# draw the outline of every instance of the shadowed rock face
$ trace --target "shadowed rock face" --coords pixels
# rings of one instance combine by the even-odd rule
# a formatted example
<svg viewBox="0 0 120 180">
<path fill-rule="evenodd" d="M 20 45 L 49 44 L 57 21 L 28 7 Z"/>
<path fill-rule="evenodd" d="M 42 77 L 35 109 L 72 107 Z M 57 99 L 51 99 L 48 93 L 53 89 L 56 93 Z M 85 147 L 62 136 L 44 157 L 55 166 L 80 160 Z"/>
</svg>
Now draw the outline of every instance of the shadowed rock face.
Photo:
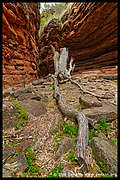
<svg viewBox="0 0 120 180">
<path fill-rule="evenodd" d="M 2 47 L 3 69 L 3 86 L 5 87 L 9 87 L 14 85 L 17 84 L 23 83 L 24 78 L 26 82 L 26 83 L 32 81 L 30 80 L 36 79 L 36 63 L 39 57 L 39 53 L 38 46 L 39 38 L 38 33 L 40 26 L 40 17 L 39 4 L 37 3 L 21 3 L 18 2 L 14 3 L 2 3 L 2 9 L 3 7 L 2 16 L 2 43 L 3 47 Z"/>
<path fill-rule="evenodd" d="M 3 46 L 2 50 L 3 66 L 3 86 L 6 88 L 18 84 L 22 84 L 24 79 L 26 83 L 30 82 L 35 79 L 38 74 L 40 77 L 45 76 L 49 73 L 54 73 L 53 56 L 51 45 L 54 45 L 59 52 L 60 48 L 67 47 L 69 51 L 69 56 L 72 56 L 76 65 L 75 69 L 75 73 L 85 71 L 83 70 L 88 70 L 100 68 L 104 66 L 113 66 L 117 64 L 117 31 L 118 27 L 117 18 L 117 2 L 90 2 L 74 3 L 67 13 L 64 14 L 60 21 L 53 19 L 47 26 L 44 30 L 39 39 L 40 18 L 39 3 L 17 3 L 2 3 L 3 8 L 2 15 L 2 24 L 3 22 L 2 31 L 3 33 L 2 38 L 2 42 Z"/>
<path fill-rule="evenodd" d="M 41 37 L 40 50 L 43 53 L 41 58 L 42 64 L 48 68 L 46 68 L 48 72 L 54 72 L 53 67 L 53 63 L 51 55 L 52 51 L 50 45 L 52 44 L 58 49 L 61 47 L 67 47 L 69 50 L 69 55 L 74 57 L 75 62 L 76 66 L 75 68 L 75 72 L 99 68 L 105 66 L 117 65 L 117 30 L 118 26 L 117 21 L 117 3 L 113 2 L 107 3 L 109 2 L 100 3 L 102 2 L 87 2 L 85 3 L 74 3 L 71 8 L 69 14 L 65 14 L 62 19 L 62 23 L 64 23 L 63 27 L 57 23 L 57 25 L 53 23 L 49 23 L 44 32 L 43 37 Z M 40 68 L 40 73 L 42 76 L 42 68 Z M 42 50 L 45 48 L 45 51 Z"/>
</svg>

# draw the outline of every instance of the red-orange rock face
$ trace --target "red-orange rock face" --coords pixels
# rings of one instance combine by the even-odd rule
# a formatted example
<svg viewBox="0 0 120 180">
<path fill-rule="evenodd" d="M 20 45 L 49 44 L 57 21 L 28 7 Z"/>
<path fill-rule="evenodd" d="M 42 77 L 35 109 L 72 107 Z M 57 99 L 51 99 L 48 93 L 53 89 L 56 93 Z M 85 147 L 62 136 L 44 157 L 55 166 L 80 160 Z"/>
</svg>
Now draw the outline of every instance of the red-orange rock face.
<svg viewBox="0 0 120 180">
<path fill-rule="evenodd" d="M 76 65 L 75 72 L 81 72 L 85 70 L 89 70 L 96 69 L 100 68 L 104 66 L 113 66 L 117 64 L 117 46 L 118 18 L 117 16 L 118 12 L 117 2 L 96 2 L 74 3 L 71 8 L 69 13 L 65 14 L 62 18 L 61 22 L 57 20 L 52 20 L 45 29 L 39 40 L 40 17 L 39 3 L 20 3 L 2 3 L 3 8 L 2 15 L 2 34 L 3 32 L 2 39 L 3 45 L 2 49 L 3 67 L 3 86 L 6 88 L 18 84 L 22 84 L 24 80 L 28 83 L 35 79 L 38 75 L 41 77 L 54 72 L 53 55 L 51 45 L 54 45 L 58 51 L 62 47 L 67 47 L 69 50 L 69 56 L 72 56 Z"/>
<path fill-rule="evenodd" d="M 20 3 L 16 2 L 18 3 L 2 3 L 3 8 L 2 9 L 2 45 L 3 73 L 3 87 L 6 88 L 12 86 L 16 84 L 22 84 L 23 86 L 23 80 L 27 83 L 36 78 L 37 71 L 36 70 L 36 64 L 39 58 L 39 51 L 38 47 L 39 39 L 38 33 L 40 26 L 40 17 L 39 4 L 37 3 Z"/>
<path fill-rule="evenodd" d="M 63 22 L 66 21 L 62 29 L 56 25 L 51 28 L 50 23 L 44 32 L 44 36 L 41 39 L 40 47 L 42 52 L 45 46 L 46 50 L 43 52 L 41 58 L 42 64 L 48 68 L 46 68 L 49 73 L 54 72 L 53 67 L 53 61 L 50 55 L 51 49 L 49 44 L 55 44 L 56 47 L 67 47 L 69 50 L 69 55 L 73 57 L 76 65 L 75 70 L 76 72 L 86 70 L 95 69 L 99 68 L 103 66 L 112 66 L 117 64 L 117 42 L 118 20 L 117 13 L 118 8 L 117 6 L 117 2 L 91 2 L 87 3 L 74 3 L 71 9 L 71 13 L 68 15 L 63 17 Z M 40 67 L 40 75 L 42 75 L 42 70 Z"/>
</svg>

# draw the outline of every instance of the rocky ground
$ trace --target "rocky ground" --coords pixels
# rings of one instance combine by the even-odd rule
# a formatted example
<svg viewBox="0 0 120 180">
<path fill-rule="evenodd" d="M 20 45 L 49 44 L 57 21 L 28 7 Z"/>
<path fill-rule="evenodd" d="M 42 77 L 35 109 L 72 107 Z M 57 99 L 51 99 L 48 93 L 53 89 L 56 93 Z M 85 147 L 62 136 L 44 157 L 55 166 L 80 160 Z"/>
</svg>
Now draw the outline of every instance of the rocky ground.
<svg viewBox="0 0 120 180">
<path fill-rule="evenodd" d="M 73 79 L 80 83 L 84 89 L 109 98 L 105 99 L 97 98 L 87 94 L 83 94 L 78 87 L 68 82 L 60 85 L 60 89 L 66 100 L 69 105 L 74 108 L 85 113 L 85 115 L 97 121 L 97 123 L 93 127 L 89 125 L 89 171 L 86 175 L 81 173 L 81 168 L 75 159 L 74 155 L 77 136 L 77 124 L 75 120 L 62 115 L 57 106 L 56 101 L 53 97 L 54 87 L 52 78 L 49 77 L 45 79 L 37 80 L 28 85 L 24 88 L 9 88 L 3 92 L 3 177 L 59 177 L 76 177 L 117 176 L 117 98 L 117 76 L 108 74 L 107 77 L 104 73 L 100 74 L 96 72 L 79 74 L 74 75 Z"/>
</svg>

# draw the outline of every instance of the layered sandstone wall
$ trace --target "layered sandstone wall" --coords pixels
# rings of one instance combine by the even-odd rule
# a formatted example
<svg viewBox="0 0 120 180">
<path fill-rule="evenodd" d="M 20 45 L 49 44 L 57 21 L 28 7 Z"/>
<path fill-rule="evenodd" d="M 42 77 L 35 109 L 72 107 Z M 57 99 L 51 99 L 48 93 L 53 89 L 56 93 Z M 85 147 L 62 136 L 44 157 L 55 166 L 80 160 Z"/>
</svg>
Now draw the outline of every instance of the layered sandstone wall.
<svg viewBox="0 0 120 180">
<path fill-rule="evenodd" d="M 44 30 L 39 39 L 40 19 L 40 10 L 39 3 L 18 3 L 2 3 L 2 43 L 3 85 L 5 88 L 16 85 L 23 85 L 24 83 L 28 83 L 37 78 L 38 76 L 41 77 L 54 72 L 53 55 L 51 45 L 54 45 L 58 51 L 62 47 L 67 47 L 69 50 L 69 56 L 72 56 L 76 65 L 75 69 L 75 73 L 80 72 L 87 70 L 97 69 L 106 66 L 110 67 L 117 64 L 117 50 L 118 42 L 117 44 L 118 26 L 118 6 L 117 2 L 95 2 L 73 3 L 72 7 L 62 16 L 61 20 L 54 19 L 48 23 Z"/>
<path fill-rule="evenodd" d="M 36 72 L 37 67 L 37 63 L 39 56 L 39 51 L 38 46 L 39 42 L 39 38 L 38 34 L 40 26 L 40 8 L 39 3 L 22 3 L 17 2 L 15 3 L 2 3 L 2 62 L 3 68 L 2 66 L 3 76 L 3 87 L 5 88 L 16 85 L 17 84 L 19 85 L 23 85 L 23 82 L 26 83 L 30 82 L 31 80 L 36 79 L 37 71 Z"/>
<path fill-rule="evenodd" d="M 54 72 L 53 63 L 52 57 L 53 57 L 51 48 L 51 44 L 55 45 L 55 46 L 58 51 L 60 47 L 67 47 L 69 50 L 69 55 L 73 57 L 75 61 L 76 66 L 75 68 L 75 72 L 80 72 L 86 70 L 96 69 L 105 66 L 113 66 L 117 64 L 117 51 L 118 43 L 117 45 L 118 27 L 118 6 L 117 2 L 87 2 L 83 3 L 74 3 L 69 12 L 62 17 L 62 21 L 54 24 L 54 20 L 51 21 L 45 29 L 42 38 L 41 36 L 40 51 L 41 65 L 39 74 L 42 75 L 43 70 L 41 69 L 46 69 L 46 74 L 49 73 Z"/>
</svg>

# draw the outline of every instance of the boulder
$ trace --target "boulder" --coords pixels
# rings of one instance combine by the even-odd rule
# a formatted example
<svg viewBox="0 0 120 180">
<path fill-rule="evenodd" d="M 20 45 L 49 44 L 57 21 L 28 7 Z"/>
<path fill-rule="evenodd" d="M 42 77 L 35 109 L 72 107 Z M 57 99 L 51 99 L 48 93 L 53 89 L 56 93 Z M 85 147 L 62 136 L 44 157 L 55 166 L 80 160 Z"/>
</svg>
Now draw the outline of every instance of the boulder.
<svg viewBox="0 0 120 180">
<path fill-rule="evenodd" d="M 7 88 L 3 93 L 3 97 L 6 97 L 10 95 L 13 95 L 14 91 L 13 92 L 13 88 Z"/>
<path fill-rule="evenodd" d="M 102 107 L 95 107 L 84 109 L 82 111 L 86 116 L 99 122 L 99 120 L 103 119 L 107 121 L 107 122 L 111 122 L 113 120 L 117 118 L 117 107 L 111 104 L 106 104 L 104 103 Z"/>
<path fill-rule="evenodd" d="M 32 93 L 33 89 L 32 87 L 28 87 L 26 88 L 22 88 L 17 90 L 13 93 L 13 97 L 17 98 L 19 96 L 22 94 L 28 93 Z"/>
<path fill-rule="evenodd" d="M 3 125 L 3 129 L 13 128 L 18 122 L 19 122 L 18 117 L 19 112 L 18 112 L 17 108 L 14 107 L 12 103 L 8 103 L 10 104 L 6 104 L 4 105 L 3 103 L 3 110 L 2 117 Z"/>
<path fill-rule="evenodd" d="M 60 139 L 59 144 L 59 146 L 55 156 L 56 159 L 59 159 L 60 157 L 71 149 L 74 148 L 74 140 L 71 138 L 64 136 Z"/>
<path fill-rule="evenodd" d="M 93 154 L 95 159 L 98 163 L 100 165 L 101 163 L 99 162 L 102 162 L 104 168 L 104 172 L 108 174 L 117 174 L 117 150 L 116 146 L 107 140 L 108 139 L 97 137 L 93 137 L 93 139 L 91 141 L 90 145 L 92 149 Z"/>
<path fill-rule="evenodd" d="M 22 107 L 23 105 L 23 108 L 33 115 L 37 117 L 46 113 L 47 111 L 45 105 L 43 104 L 39 101 L 35 99 L 26 99 L 22 101 L 19 103 Z"/>
<path fill-rule="evenodd" d="M 2 159 L 5 160 L 6 160 L 15 153 L 15 150 L 12 146 L 6 145 L 3 147 L 3 155 Z"/>
<path fill-rule="evenodd" d="M 79 97 L 79 102 L 83 109 L 84 108 L 94 107 L 98 107 L 102 106 L 102 104 L 96 97 L 85 94 L 85 96 L 83 93 L 83 95 Z"/>
<path fill-rule="evenodd" d="M 108 80 L 117 80 L 118 78 L 118 76 L 116 75 L 105 75 L 103 76 L 104 75 L 100 76 L 100 78 Z"/>
<path fill-rule="evenodd" d="M 9 162 L 5 163 L 4 168 L 6 168 L 10 170 L 12 172 L 16 172 L 14 171 L 20 172 L 24 172 L 29 166 L 26 158 L 24 154 L 20 152 L 18 152 L 18 155 L 15 155 L 14 160 L 15 161 L 11 163 L 11 162 Z M 10 161 L 10 159 L 8 160 Z"/>
</svg>

